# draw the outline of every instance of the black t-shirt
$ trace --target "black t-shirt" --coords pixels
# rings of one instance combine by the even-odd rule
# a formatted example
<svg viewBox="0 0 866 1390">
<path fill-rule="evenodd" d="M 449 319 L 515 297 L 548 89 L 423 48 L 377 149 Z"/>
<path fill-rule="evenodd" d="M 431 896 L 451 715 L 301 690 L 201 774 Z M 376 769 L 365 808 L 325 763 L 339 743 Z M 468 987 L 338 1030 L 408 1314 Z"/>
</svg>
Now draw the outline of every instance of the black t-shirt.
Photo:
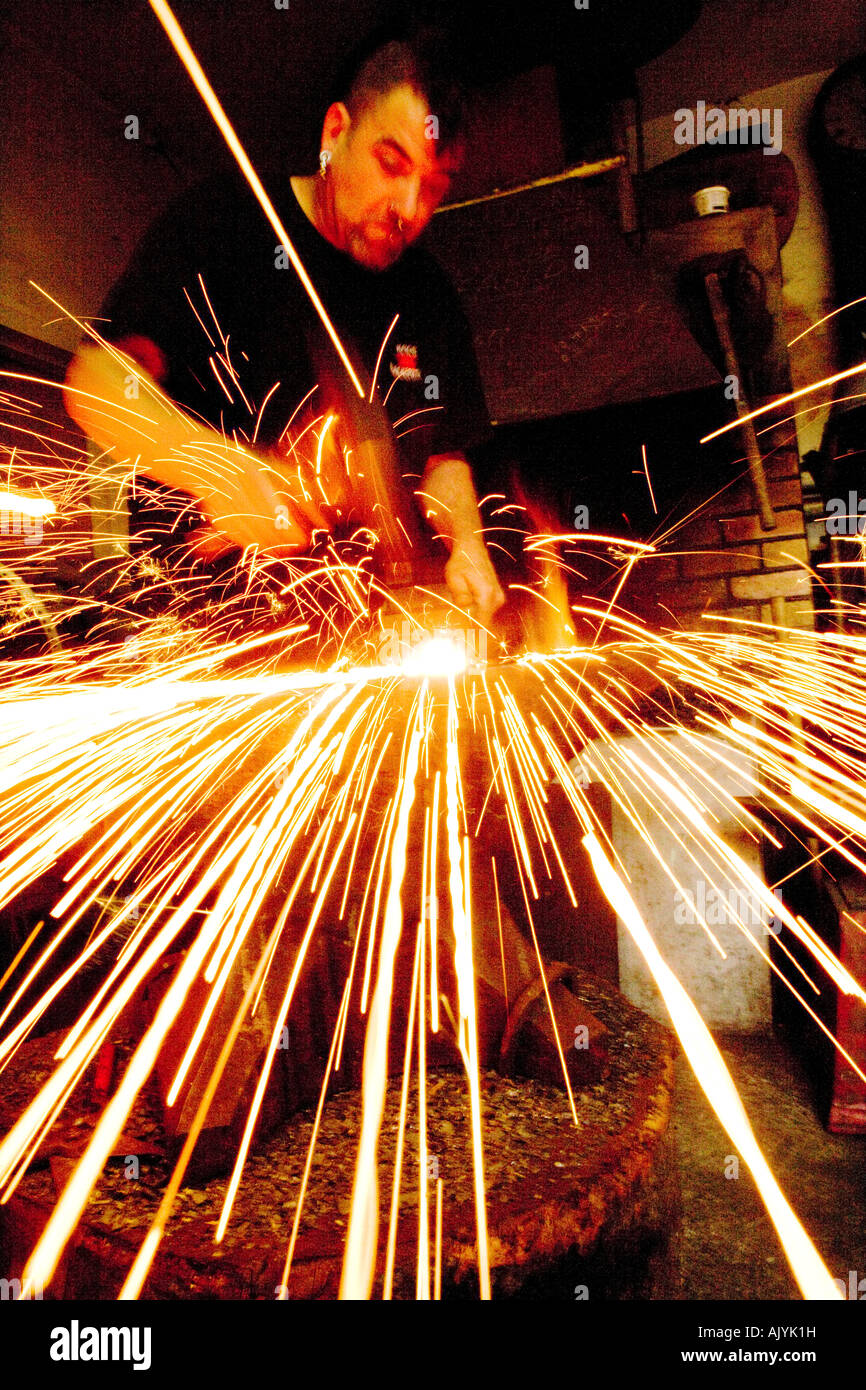
<svg viewBox="0 0 866 1390">
<path fill-rule="evenodd" d="M 355 432 L 374 438 L 377 429 L 393 428 L 399 467 L 407 480 L 403 504 L 431 455 L 471 451 L 489 435 L 489 420 L 467 323 L 452 284 L 431 254 L 414 244 L 387 271 L 370 271 L 331 245 L 309 222 L 287 180 L 282 190 L 269 190 L 286 229 L 365 387 L 369 385 L 390 324 L 400 315 L 382 353 L 377 379 L 377 405 L 372 412 L 361 404 L 286 253 L 240 174 L 215 176 L 183 194 L 151 228 L 103 307 L 100 331 L 110 342 L 136 334 L 152 340 L 167 358 L 168 372 L 162 386 L 173 399 L 218 429 L 265 448 L 276 443 L 302 400 L 315 387 L 306 407 L 318 414 L 334 408 L 350 411 Z M 178 525 L 175 506 L 174 538 L 180 539 L 197 518 L 189 507 Z"/>
</svg>

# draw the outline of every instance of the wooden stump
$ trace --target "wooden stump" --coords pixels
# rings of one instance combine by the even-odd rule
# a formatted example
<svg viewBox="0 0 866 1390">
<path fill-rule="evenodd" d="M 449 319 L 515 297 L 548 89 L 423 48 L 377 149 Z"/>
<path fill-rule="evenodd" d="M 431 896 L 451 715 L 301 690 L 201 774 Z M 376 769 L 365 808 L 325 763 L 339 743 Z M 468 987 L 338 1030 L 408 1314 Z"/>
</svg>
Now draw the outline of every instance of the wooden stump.
<svg viewBox="0 0 866 1390">
<path fill-rule="evenodd" d="M 482 1077 L 484 1158 L 493 1297 L 566 1301 L 671 1297 L 677 1293 L 676 1234 L 679 1189 L 667 1139 L 675 1046 L 669 1033 L 623 1000 L 611 986 L 582 975 L 575 983 L 578 998 L 610 1031 L 606 1080 L 587 1087 L 576 1097 L 579 1127 L 575 1128 L 563 1089 L 486 1071 Z M 252 1152 L 225 1240 L 217 1249 L 210 1244 L 226 1187 L 226 1178 L 183 1187 L 143 1296 L 157 1299 L 276 1298 L 312 1126 L 312 1113 L 304 1111 L 278 1128 Z M 140 1096 L 114 1159 L 107 1165 L 47 1297 L 115 1299 L 154 1212 L 170 1170 L 159 1126 L 160 1105 L 155 1087 Z M 350 1091 L 335 1095 L 325 1107 L 288 1288 L 291 1299 L 335 1298 L 338 1290 L 360 1119 L 359 1093 Z M 477 1260 L 467 1084 L 461 1072 L 438 1070 L 428 1076 L 429 1211 L 434 1230 L 436 1177 L 441 1178 L 443 1198 L 442 1297 L 477 1297 Z M 16 1278 L 98 1113 L 90 1078 L 84 1078 L 61 1126 L 49 1135 L 13 1199 L 0 1210 L 1 1276 Z M 394 1297 L 414 1298 L 419 1196 L 416 1083 L 412 1081 L 400 1200 Z M 8 1069 L 0 1114 L 3 1132 L 51 1070 L 56 1035 L 27 1042 Z M 380 1296 L 400 1089 L 396 1076 L 390 1083 L 380 1145 L 381 1255 L 374 1296 Z M 120 1063 L 130 1043 L 117 1039 Z"/>
</svg>

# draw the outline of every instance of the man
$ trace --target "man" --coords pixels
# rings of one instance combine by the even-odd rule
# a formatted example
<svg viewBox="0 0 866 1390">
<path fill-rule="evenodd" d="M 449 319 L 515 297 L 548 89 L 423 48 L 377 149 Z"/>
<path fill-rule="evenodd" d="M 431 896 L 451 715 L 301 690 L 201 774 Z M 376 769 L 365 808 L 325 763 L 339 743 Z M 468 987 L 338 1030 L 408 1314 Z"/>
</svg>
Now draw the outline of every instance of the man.
<svg viewBox="0 0 866 1390">
<path fill-rule="evenodd" d="M 361 402 L 298 277 L 241 176 L 211 180 L 177 202 L 150 232 L 104 307 L 102 334 L 127 360 L 101 346 L 82 346 L 67 375 L 67 408 L 91 439 L 134 466 L 134 478 L 156 479 L 164 507 L 143 506 L 137 484 L 132 490 L 133 529 L 161 535 L 207 557 L 253 545 L 264 551 L 304 550 L 317 527 L 349 535 L 363 525 L 386 534 L 397 556 L 419 548 L 418 505 L 450 549 L 444 575 L 455 602 L 486 624 L 504 599 L 486 549 L 466 450 L 483 440 L 489 426 L 469 333 L 454 290 L 432 257 L 413 245 L 443 199 L 462 155 L 461 99 L 434 45 L 424 38 L 389 43 L 370 54 L 323 120 L 319 174 L 292 177 L 275 200 L 281 219 L 372 402 Z M 401 507 L 399 494 L 385 502 L 371 480 L 377 471 L 397 495 L 402 473 L 419 503 Z"/>
<path fill-rule="evenodd" d="M 444 574 L 455 602 L 485 624 L 505 601 L 485 546 L 470 466 L 464 453 L 485 438 L 489 424 L 467 325 L 452 286 L 433 258 L 414 245 L 445 195 L 461 155 L 461 101 L 455 85 L 424 40 L 388 44 L 374 51 L 324 118 L 319 172 L 291 178 L 276 204 L 280 217 L 366 390 L 361 401 L 305 291 L 242 179 L 212 180 L 170 210 L 151 232 L 106 304 L 104 336 L 130 360 L 120 361 L 103 347 L 82 347 L 68 373 L 68 409 L 90 437 L 169 489 L 163 516 L 138 505 L 137 521 L 212 556 L 220 546 L 304 549 L 317 526 L 348 535 L 365 524 L 386 532 L 393 521 L 373 488 L 359 511 L 352 492 L 364 488 L 374 467 L 398 489 L 407 474 L 424 510 L 450 548 Z M 475 955 L 484 1015 L 483 1057 L 495 1060 L 505 1020 L 500 983 L 503 950 L 518 1017 L 535 1002 L 536 959 L 502 907 L 503 926 L 488 922 Z M 323 981 L 343 945 L 335 922 L 311 987 L 316 1002 L 302 1010 L 292 1057 L 300 1056 L 315 1022 L 334 1026 Z M 551 1024 L 542 1020 L 535 1041 L 535 1065 L 558 1077 L 562 1066 Z M 560 981 L 550 987 L 567 1038 L 584 1017 Z M 395 1011 L 410 999 L 411 951 L 396 973 Z M 287 1090 L 293 1105 L 306 1097 L 296 1087 L 318 1085 L 319 1070 L 310 1064 Z M 337 496 L 344 458 L 354 456 L 351 495 Z M 421 537 L 406 510 L 399 520 L 416 547 Z M 571 1048 L 565 1057 L 570 1071 L 585 1059 Z M 400 452 L 396 478 L 388 460 L 392 448 Z M 145 387 L 129 398 L 130 377 Z M 211 1037 L 224 1036 L 218 1018 Z M 339 428 L 342 449 L 332 447 Z"/>
</svg>

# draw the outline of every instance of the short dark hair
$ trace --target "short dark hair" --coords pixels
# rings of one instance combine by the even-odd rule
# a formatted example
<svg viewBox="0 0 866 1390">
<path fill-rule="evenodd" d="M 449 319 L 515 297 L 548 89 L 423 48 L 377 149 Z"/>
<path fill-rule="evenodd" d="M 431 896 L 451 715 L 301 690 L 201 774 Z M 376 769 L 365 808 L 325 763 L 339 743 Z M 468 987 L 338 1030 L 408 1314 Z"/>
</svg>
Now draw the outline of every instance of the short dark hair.
<svg viewBox="0 0 866 1390">
<path fill-rule="evenodd" d="M 376 34 L 354 53 L 335 84 L 333 99 L 344 101 L 353 120 L 381 96 L 398 86 L 409 85 L 424 98 L 430 111 L 438 119 L 438 138 L 442 149 L 450 146 L 465 131 L 468 105 L 467 87 L 459 71 L 453 49 L 446 32 L 432 27 L 424 27 L 409 33 Z"/>
</svg>

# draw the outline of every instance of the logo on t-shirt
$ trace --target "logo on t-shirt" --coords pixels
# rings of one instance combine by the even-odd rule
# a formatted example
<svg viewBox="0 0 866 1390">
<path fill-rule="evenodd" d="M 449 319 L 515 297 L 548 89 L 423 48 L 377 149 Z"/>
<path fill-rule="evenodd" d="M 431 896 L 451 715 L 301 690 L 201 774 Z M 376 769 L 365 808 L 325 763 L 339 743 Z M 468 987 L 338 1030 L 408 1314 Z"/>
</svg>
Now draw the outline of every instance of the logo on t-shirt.
<svg viewBox="0 0 866 1390">
<path fill-rule="evenodd" d="M 390 362 L 390 370 L 393 377 L 397 379 L 420 381 L 421 375 L 418 365 L 418 349 L 416 345 L 406 344 L 395 344 L 395 353 L 396 361 Z"/>
</svg>

